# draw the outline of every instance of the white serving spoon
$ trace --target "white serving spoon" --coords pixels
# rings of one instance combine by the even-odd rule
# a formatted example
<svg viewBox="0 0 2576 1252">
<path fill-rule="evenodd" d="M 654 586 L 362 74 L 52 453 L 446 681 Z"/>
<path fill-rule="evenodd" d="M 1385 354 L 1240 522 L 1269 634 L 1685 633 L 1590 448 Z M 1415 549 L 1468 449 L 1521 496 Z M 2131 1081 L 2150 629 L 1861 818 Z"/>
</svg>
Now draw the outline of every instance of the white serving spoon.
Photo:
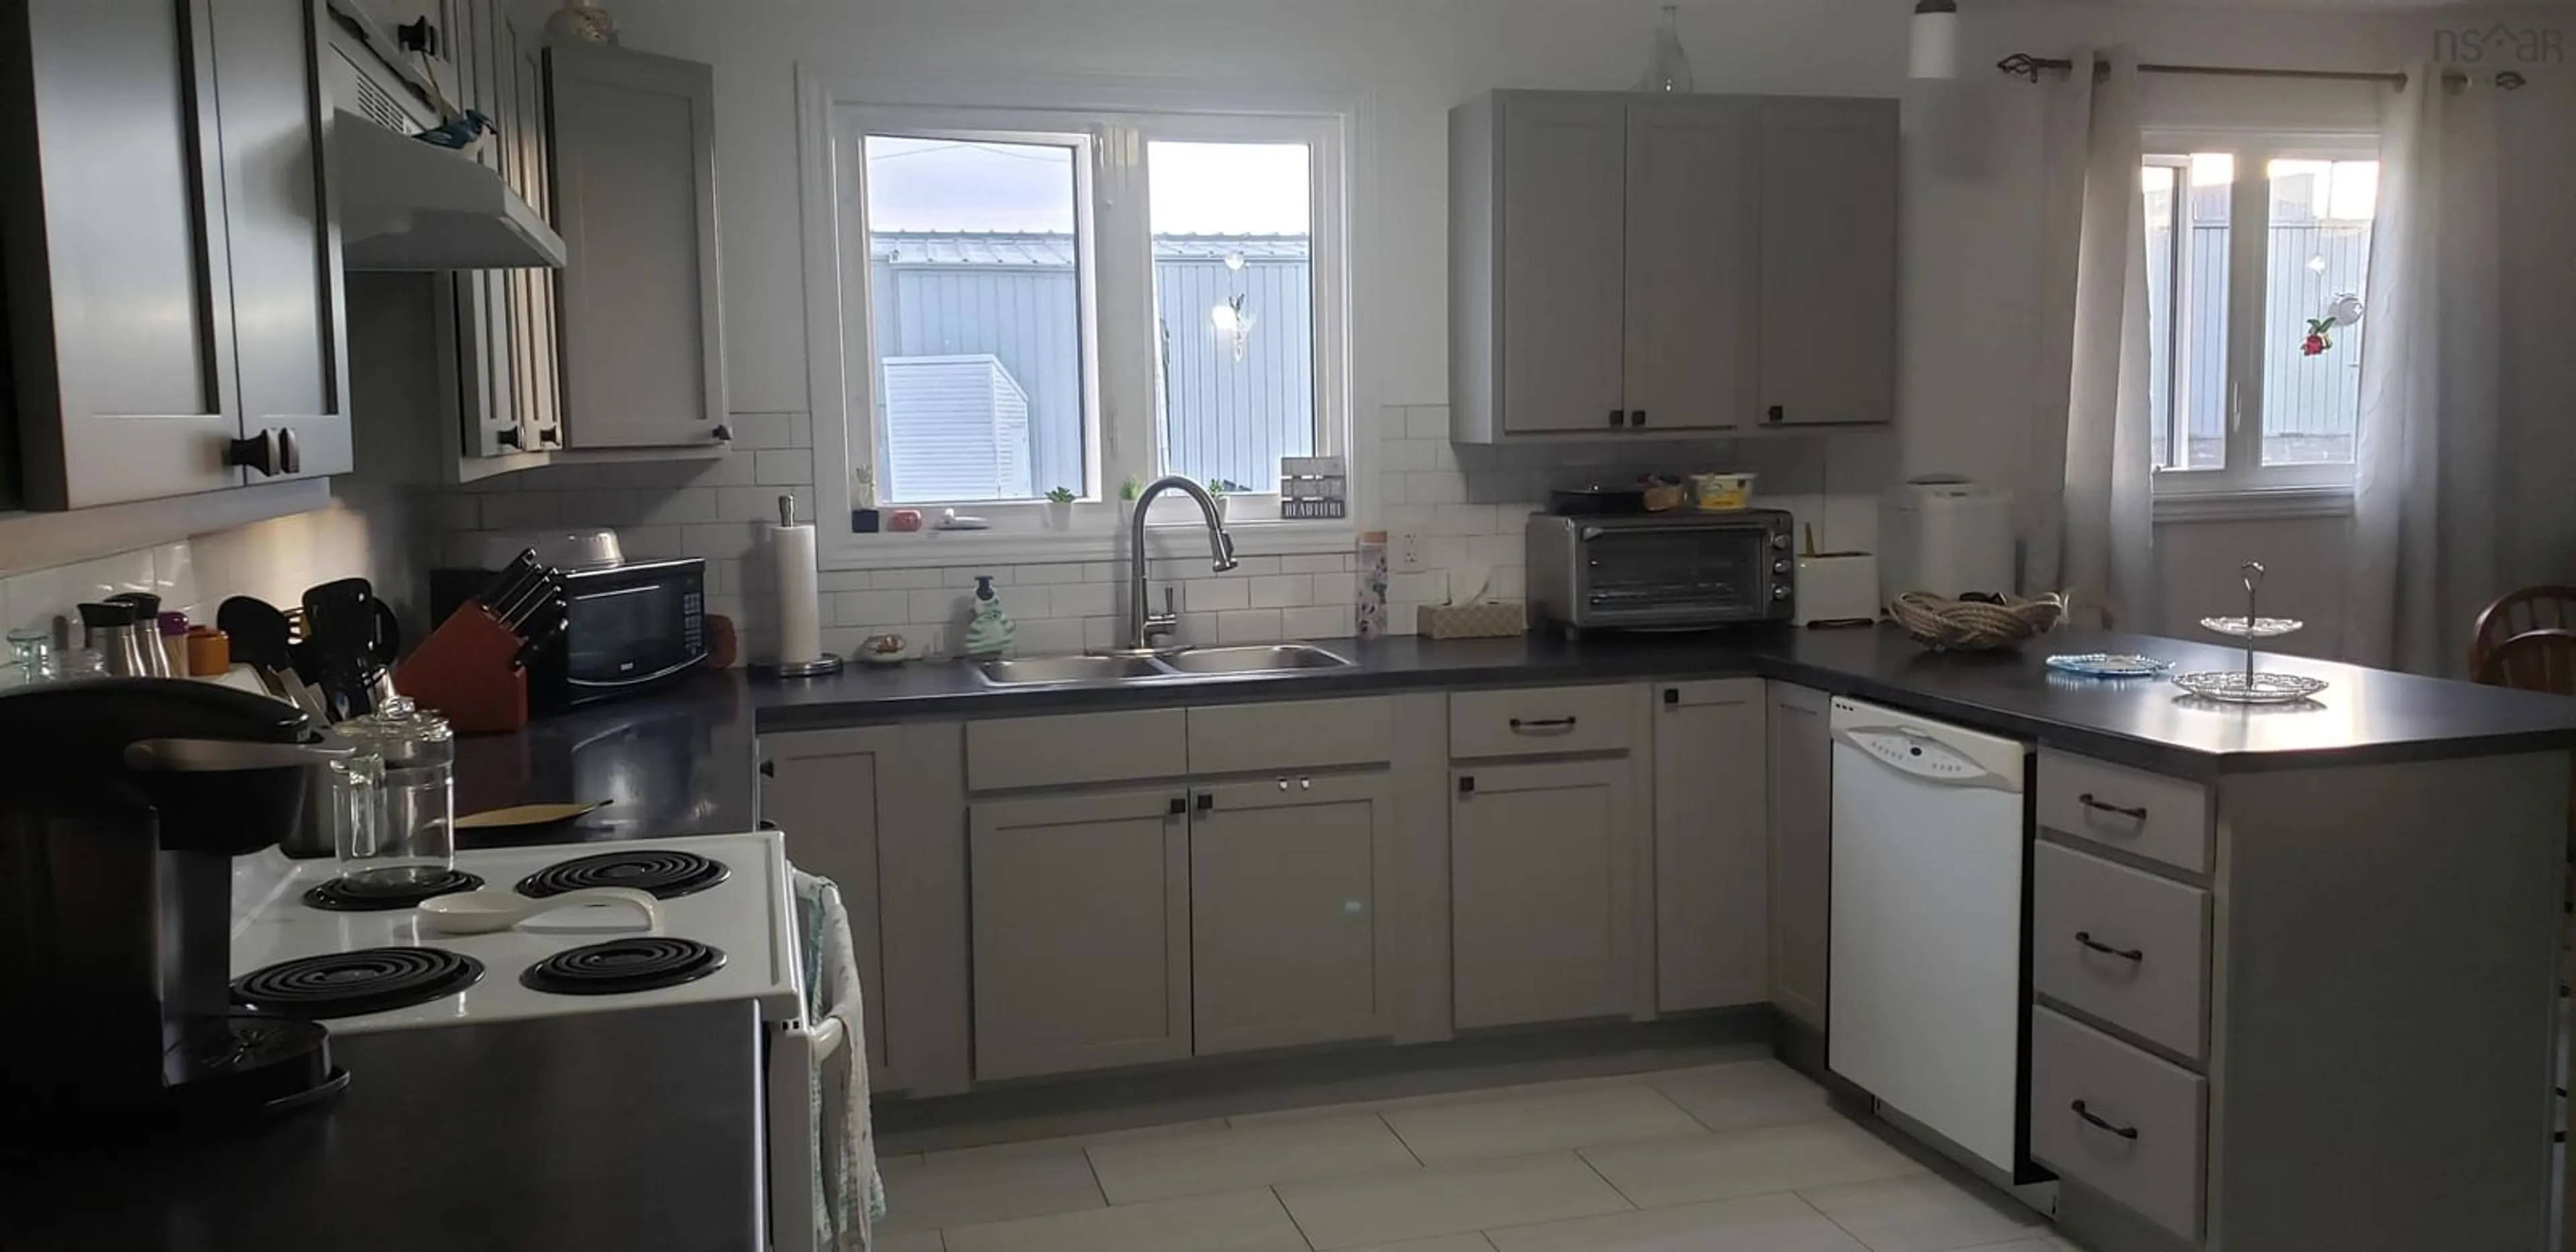
<svg viewBox="0 0 2576 1252">
<path fill-rule="evenodd" d="M 635 909 L 646 933 L 660 933 L 658 902 L 650 893 L 629 888 L 605 887 L 575 890 L 544 898 L 528 898 L 508 889 L 488 888 L 431 897 L 416 906 L 422 922 L 431 929 L 450 934 L 478 934 L 506 930 L 528 919 L 563 907 L 613 905 Z"/>
</svg>

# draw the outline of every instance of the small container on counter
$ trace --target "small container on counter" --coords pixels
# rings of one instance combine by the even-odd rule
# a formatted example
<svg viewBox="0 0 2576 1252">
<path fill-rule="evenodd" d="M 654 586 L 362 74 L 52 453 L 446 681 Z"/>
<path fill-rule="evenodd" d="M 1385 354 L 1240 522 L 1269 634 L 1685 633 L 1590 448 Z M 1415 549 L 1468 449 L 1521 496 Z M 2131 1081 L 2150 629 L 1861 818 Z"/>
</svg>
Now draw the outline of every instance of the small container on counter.
<svg viewBox="0 0 2576 1252">
<path fill-rule="evenodd" d="M 166 611 L 157 614 L 155 619 L 157 633 L 156 646 L 161 649 L 166 663 L 168 676 L 182 677 L 191 675 L 187 642 L 190 626 L 187 616 L 182 612 Z"/>
<path fill-rule="evenodd" d="M 1727 512 L 1744 510 L 1750 506 L 1755 474 L 1706 473 L 1691 475 L 1690 483 L 1694 509 L 1704 512 Z"/>
<path fill-rule="evenodd" d="M 453 730 L 445 719 L 398 695 L 378 712 L 341 721 L 335 730 L 358 750 L 356 755 L 334 766 L 341 804 L 335 843 L 342 875 L 357 884 L 407 885 L 433 880 L 453 869 L 454 835 L 453 765 L 455 748 Z"/>
<path fill-rule="evenodd" d="M 1383 531 L 1368 531 L 1360 536 L 1357 547 L 1358 585 L 1355 624 L 1356 637 L 1364 640 L 1380 638 L 1386 631 L 1386 598 L 1389 582 L 1388 534 Z"/>
<path fill-rule="evenodd" d="M 231 665 L 229 636 L 219 628 L 200 624 L 187 628 L 185 639 L 187 676 L 205 678 L 220 677 L 228 673 Z"/>
</svg>

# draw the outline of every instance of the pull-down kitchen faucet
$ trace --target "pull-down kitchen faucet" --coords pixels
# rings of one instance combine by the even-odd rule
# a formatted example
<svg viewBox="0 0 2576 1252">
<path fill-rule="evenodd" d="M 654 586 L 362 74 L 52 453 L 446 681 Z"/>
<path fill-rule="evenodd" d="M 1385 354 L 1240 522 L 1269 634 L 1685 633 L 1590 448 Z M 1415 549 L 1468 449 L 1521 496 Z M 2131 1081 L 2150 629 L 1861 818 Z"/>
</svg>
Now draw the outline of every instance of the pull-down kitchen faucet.
<svg viewBox="0 0 2576 1252">
<path fill-rule="evenodd" d="M 1118 655 L 1153 655 L 1173 649 L 1157 646 L 1156 640 L 1177 631 L 1179 619 L 1172 588 L 1167 586 L 1165 611 L 1159 614 L 1149 612 L 1148 561 L 1145 539 L 1149 504 L 1164 490 L 1181 490 L 1198 504 L 1209 532 L 1212 569 L 1220 574 L 1236 567 L 1234 543 L 1225 530 L 1215 501 L 1201 485 L 1185 476 L 1171 475 L 1159 478 L 1141 490 L 1134 503 L 1131 525 L 1130 636 L 1125 647 L 1111 650 Z"/>
</svg>

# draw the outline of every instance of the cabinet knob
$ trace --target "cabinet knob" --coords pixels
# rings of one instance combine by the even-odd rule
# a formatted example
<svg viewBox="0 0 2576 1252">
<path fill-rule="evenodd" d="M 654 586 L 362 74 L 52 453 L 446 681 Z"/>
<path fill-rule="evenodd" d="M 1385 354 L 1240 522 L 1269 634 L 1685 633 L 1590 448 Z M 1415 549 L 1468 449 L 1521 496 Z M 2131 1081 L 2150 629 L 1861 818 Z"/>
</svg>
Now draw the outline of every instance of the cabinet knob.
<svg viewBox="0 0 2576 1252">
<path fill-rule="evenodd" d="M 1304 777 L 1299 778 L 1299 786 L 1301 790 L 1311 790 L 1311 778 Z"/>
<path fill-rule="evenodd" d="M 1678 705 L 1680 694 L 1677 688 L 1666 688 L 1662 695 L 1663 702 L 1667 705 Z"/>
<path fill-rule="evenodd" d="M 495 441 L 502 446 L 512 448 L 524 448 L 523 432 L 515 426 L 508 429 L 497 432 L 495 436 Z"/>
<path fill-rule="evenodd" d="M 731 442 L 734 438 L 734 434 L 728 424 L 719 424 L 710 430 L 710 435 L 713 440 L 721 442 Z"/>
<path fill-rule="evenodd" d="M 1472 794 L 1475 789 L 1475 779 L 1471 776 L 1462 776 L 1457 782 L 1457 789 L 1460 794 Z"/>
<path fill-rule="evenodd" d="M 1630 416 L 1630 424 L 1634 427 L 1643 428 L 1647 423 L 1647 411 L 1640 409 L 1631 411 Z"/>
<path fill-rule="evenodd" d="M 265 476 L 299 473 L 301 469 L 299 440 L 292 430 L 271 428 L 249 437 L 230 440 L 225 455 L 225 464 L 250 468 Z"/>
<path fill-rule="evenodd" d="M 1768 408 L 1766 416 L 1768 421 L 1777 422 L 1785 420 L 1785 406 L 1773 405 Z"/>
<path fill-rule="evenodd" d="M 1283 792 L 1289 790 L 1289 780 L 1284 777 L 1277 780 L 1278 789 Z"/>
<path fill-rule="evenodd" d="M 1188 809 L 1187 800 L 1181 797 L 1174 797 L 1168 803 L 1167 814 L 1174 816 L 1185 815 Z"/>
<path fill-rule="evenodd" d="M 768 778 L 776 778 L 776 766 L 774 759 L 761 761 L 757 769 L 761 776 Z"/>
<path fill-rule="evenodd" d="M 538 439 L 540 443 L 549 445 L 560 444 L 561 440 L 559 427 L 551 426 L 538 428 Z"/>
<path fill-rule="evenodd" d="M 398 46 L 407 51 L 417 51 L 433 58 L 441 55 L 438 28 L 425 16 L 408 23 L 397 26 L 395 33 Z"/>
<path fill-rule="evenodd" d="M 1212 811 L 1214 803 L 1213 793 L 1198 793 L 1196 797 L 1196 808 L 1199 813 L 1206 813 Z"/>
<path fill-rule="evenodd" d="M 1608 413 L 1608 425 L 1615 427 L 1623 427 L 1626 421 L 1626 412 L 1615 409 Z"/>
</svg>

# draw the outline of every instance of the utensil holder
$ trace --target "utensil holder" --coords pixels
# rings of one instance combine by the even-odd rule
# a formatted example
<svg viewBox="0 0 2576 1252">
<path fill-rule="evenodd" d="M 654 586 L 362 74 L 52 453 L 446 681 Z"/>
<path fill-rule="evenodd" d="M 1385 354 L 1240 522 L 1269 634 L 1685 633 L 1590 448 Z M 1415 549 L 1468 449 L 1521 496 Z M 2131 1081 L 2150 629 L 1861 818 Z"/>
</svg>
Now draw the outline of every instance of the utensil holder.
<svg viewBox="0 0 2576 1252">
<path fill-rule="evenodd" d="M 459 607 L 394 671 L 395 688 L 422 706 L 438 711 L 458 732 L 491 733 L 518 730 L 530 719 L 526 675 L 516 662 L 523 642 L 481 605 L 470 602 Z"/>
</svg>

